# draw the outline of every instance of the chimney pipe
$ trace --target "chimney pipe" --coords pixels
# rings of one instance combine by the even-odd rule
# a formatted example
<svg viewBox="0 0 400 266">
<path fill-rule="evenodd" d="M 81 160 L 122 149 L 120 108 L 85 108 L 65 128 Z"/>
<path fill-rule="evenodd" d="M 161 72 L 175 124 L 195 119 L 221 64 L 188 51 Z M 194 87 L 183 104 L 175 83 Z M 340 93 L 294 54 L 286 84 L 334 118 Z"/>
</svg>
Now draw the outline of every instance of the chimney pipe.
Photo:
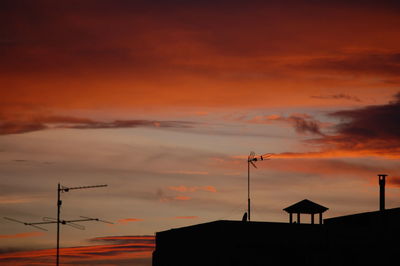
<svg viewBox="0 0 400 266">
<path fill-rule="evenodd" d="M 379 174 L 378 176 L 379 180 L 380 192 L 380 211 L 384 211 L 385 209 L 385 188 L 386 174 Z"/>
</svg>

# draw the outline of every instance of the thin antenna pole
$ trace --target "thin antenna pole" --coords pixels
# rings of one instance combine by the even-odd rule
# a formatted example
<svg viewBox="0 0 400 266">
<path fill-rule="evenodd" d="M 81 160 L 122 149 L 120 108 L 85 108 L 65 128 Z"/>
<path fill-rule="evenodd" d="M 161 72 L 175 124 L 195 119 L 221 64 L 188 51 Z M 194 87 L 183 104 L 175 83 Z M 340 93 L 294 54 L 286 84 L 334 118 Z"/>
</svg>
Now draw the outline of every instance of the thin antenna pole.
<svg viewBox="0 0 400 266">
<path fill-rule="evenodd" d="M 250 200 L 250 160 L 248 160 L 248 221 L 250 221 L 250 203 L 251 205 Z"/>
<path fill-rule="evenodd" d="M 251 221 L 251 209 L 250 190 L 250 164 L 256 168 L 257 168 L 254 162 L 266 160 L 269 160 L 272 154 L 269 153 L 261 155 L 256 156 L 254 152 L 250 152 L 250 153 L 247 160 L 248 164 L 248 205 L 247 220 L 250 221 Z"/>
<path fill-rule="evenodd" d="M 60 207 L 62 203 L 60 199 L 60 195 L 61 189 L 60 183 L 58 183 L 57 196 L 57 238 L 56 259 L 56 265 L 59 266 L 59 249 L 60 231 Z"/>
<path fill-rule="evenodd" d="M 57 194 L 57 246 L 56 251 L 57 249 L 56 258 L 56 266 L 59 266 L 59 252 L 60 232 L 60 223 L 65 223 L 65 221 L 61 221 L 60 218 L 60 208 L 62 204 L 62 202 L 60 198 L 60 193 L 63 192 L 69 192 L 70 190 L 81 189 L 97 188 L 101 187 L 105 187 L 107 186 L 106 184 L 100 185 L 87 186 L 71 187 L 65 187 L 60 185 L 60 183 L 58 183 Z"/>
</svg>

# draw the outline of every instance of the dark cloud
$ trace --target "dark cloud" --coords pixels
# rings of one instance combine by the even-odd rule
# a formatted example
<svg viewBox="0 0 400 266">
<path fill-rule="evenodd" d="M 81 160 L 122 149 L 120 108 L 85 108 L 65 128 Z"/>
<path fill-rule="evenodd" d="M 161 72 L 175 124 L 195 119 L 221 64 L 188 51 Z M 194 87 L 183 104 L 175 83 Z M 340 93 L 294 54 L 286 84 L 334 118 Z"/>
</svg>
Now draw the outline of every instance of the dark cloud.
<svg viewBox="0 0 400 266">
<path fill-rule="evenodd" d="M 296 131 L 303 134 L 308 133 L 319 135 L 323 135 L 320 129 L 320 123 L 317 121 L 313 119 L 307 118 L 309 119 L 299 116 L 293 115 L 288 118 L 289 121 L 293 123 Z"/>
<path fill-rule="evenodd" d="M 389 176 L 387 180 L 389 184 L 394 185 L 392 186 L 400 187 L 400 177 L 398 176 Z"/>
<path fill-rule="evenodd" d="M 3 247 L 1 248 L 0 249 L 0 254 L 9 253 L 13 253 L 21 251 L 23 251 L 26 249 L 11 247 Z"/>
<path fill-rule="evenodd" d="M 322 137 L 315 139 L 309 139 L 305 141 L 311 144 L 317 144 L 319 149 L 315 151 L 300 153 L 285 152 L 275 155 L 275 157 L 288 158 L 322 158 L 354 156 L 380 156 L 394 158 L 400 158 L 400 92 L 393 96 L 393 100 L 386 104 L 369 106 L 361 108 L 333 112 L 327 115 L 340 120 L 337 124 L 329 127 L 334 131 L 331 135 L 319 133 Z M 302 122 L 307 115 L 303 115 L 299 122 L 295 119 L 298 124 L 294 124 L 297 130 L 303 130 L 303 126 Z M 283 119 L 279 116 L 271 116 L 269 120 L 290 121 L 291 117 Z M 305 123 L 305 129 L 313 133 L 313 124 Z M 316 133 L 320 132 L 317 128 L 314 132 Z"/>
<path fill-rule="evenodd" d="M 14 134 L 18 134 L 54 128 L 86 129 L 101 129 L 124 128 L 144 127 L 165 128 L 192 128 L 196 123 L 188 121 L 170 121 L 148 120 L 117 120 L 109 122 L 97 121 L 89 119 L 83 118 L 64 116 L 49 116 L 47 117 L 41 117 L 31 118 L 30 122 L 22 121 L 8 121 L 0 122 L 0 135 Z"/>
<path fill-rule="evenodd" d="M 373 74 L 389 76 L 398 76 L 400 73 L 400 53 L 373 53 L 369 54 L 356 54 L 344 55 L 337 57 L 330 57 L 318 59 L 313 59 L 303 64 L 304 69 L 305 68 L 321 71 L 335 72 L 358 75 L 360 74 L 364 75 Z"/>
<path fill-rule="evenodd" d="M 36 131 L 43 130 L 47 128 L 47 126 L 43 124 L 39 123 L 34 123 L 30 122 L 24 123 L 26 122 L 1 122 L 0 120 L 0 135 L 26 133 Z"/>
<path fill-rule="evenodd" d="M 343 99 L 357 102 L 361 102 L 361 101 L 358 97 L 347 94 L 341 93 L 337 94 L 325 95 L 311 96 L 311 98 L 320 99 L 333 99 L 338 100 Z"/>
<path fill-rule="evenodd" d="M 95 121 L 90 119 L 84 118 L 75 117 L 69 116 L 44 116 L 46 117 L 41 117 L 33 118 L 33 121 L 35 121 L 38 123 L 61 123 L 80 124 L 90 124 L 99 123 Z"/>
<path fill-rule="evenodd" d="M 385 1 L 379 4 L 367 1 L 351 4 L 346 1 L 248 1 L 153 1 L 101 1 L 70 1 L 66 2 L 42 1 L 3 1 L 0 10 L 0 22 L 3 27 L 0 42 L 1 70 L 37 73 L 41 71 L 74 73 L 75 75 L 93 71 L 128 70 L 131 75 L 151 69 L 152 73 L 177 67 L 176 58 L 186 59 L 212 55 L 247 56 L 274 55 L 282 51 L 306 52 L 310 48 L 324 48 L 321 41 L 313 38 L 329 37 L 330 28 L 335 28 L 336 18 L 345 19 L 338 10 L 344 8 L 351 9 L 358 6 L 370 11 L 378 7 L 385 10 L 393 10 L 393 3 Z M 321 29 L 309 20 L 314 19 L 322 23 Z M 334 61 L 329 64 L 339 65 L 342 63 Z M 319 61 L 310 64 L 321 65 Z M 343 34 L 343 30 L 334 32 Z M 344 36 L 334 36 L 340 39 Z"/>
<path fill-rule="evenodd" d="M 116 120 L 111 122 L 101 122 L 79 123 L 76 125 L 64 126 L 60 126 L 65 128 L 86 129 L 97 129 L 118 128 L 122 128 L 143 127 L 149 127 L 172 128 L 190 128 L 196 123 L 184 121 L 168 121 L 146 120 Z"/>
<path fill-rule="evenodd" d="M 307 114 L 303 114 L 297 113 L 298 114 L 293 114 L 289 116 L 274 115 L 264 116 L 257 116 L 247 122 L 261 124 L 268 124 L 276 122 L 282 122 L 287 123 L 293 126 L 297 133 L 304 134 L 325 135 L 321 131 L 321 127 L 322 123 L 311 116 Z"/>
<path fill-rule="evenodd" d="M 368 151 L 375 154 L 390 155 L 400 155 L 400 93 L 397 93 L 392 101 L 387 104 L 381 105 L 368 106 L 363 108 L 348 110 L 333 112 L 330 116 L 340 119 L 340 123 L 335 126 L 336 134 L 323 137 L 313 141 L 322 144 L 324 148 L 337 150 L 358 151 Z"/>
<path fill-rule="evenodd" d="M 154 236 L 148 235 L 144 235 L 142 236 L 117 236 L 97 237 L 89 240 L 90 242 L 97 243 L 106 243 L 123 244 L 127 244 L 131 243 L 138 244 L 143 244 L 148 247 L 150 244 L 150 246 L 154 246 L 155 242 Z"/>
</svg>

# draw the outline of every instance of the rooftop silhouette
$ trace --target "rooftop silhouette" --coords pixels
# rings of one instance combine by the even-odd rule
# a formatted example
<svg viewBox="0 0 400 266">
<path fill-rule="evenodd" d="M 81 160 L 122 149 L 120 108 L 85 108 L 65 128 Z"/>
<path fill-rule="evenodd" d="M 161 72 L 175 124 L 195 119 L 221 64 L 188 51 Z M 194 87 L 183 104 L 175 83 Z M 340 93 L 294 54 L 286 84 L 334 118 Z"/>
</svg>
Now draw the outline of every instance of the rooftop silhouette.
<svg viewBox="0 0 400 266">
<path fill-rule="evenodd" d="M 225 266 L 254 266 L 277 265 L 318 266 L 325 265 L 330 266 L 345 265 L 357 266 L 374 265 L 394 265 L 400 247 L 397 243 L 400 238 L 400 208 L 386 209 L 343 216 L 324 219 L 322 224 L 322 215 L 328 208 L 306 199 L 283 209 L 290 214 L 298 213 L 298 223 L 264 222 L 245 221 L 246 217 L 238 221 L 222 220 L 174 229 L 156 233 L 156 248 L 153 254 L 153 266 L 202 266 L 206 265 Z M 300 213 L 313 215 L 320 214 L 320 224 L 310 224 L 300 223 Z M 380 186 L 380 206 L 382 203 L 382 186 Z"/>
<path fill-rule="evenodd" d="M 293 213 L 297 213 L 297 223 L 300 223 L 300 214 L 310 214 L 311 216 L 311 223 L 314 224 L 314 216 L 315 214 L 319 214 L 319 223 L 322 224 L 322 213 L 323 213 L 328 210 L 328 208 L 313 202 L 307 199 L 305 199 L 292 205 L 284 209 L 283 210 L 289 213 L 289 223 L 293 223 Z"/>
</svg>

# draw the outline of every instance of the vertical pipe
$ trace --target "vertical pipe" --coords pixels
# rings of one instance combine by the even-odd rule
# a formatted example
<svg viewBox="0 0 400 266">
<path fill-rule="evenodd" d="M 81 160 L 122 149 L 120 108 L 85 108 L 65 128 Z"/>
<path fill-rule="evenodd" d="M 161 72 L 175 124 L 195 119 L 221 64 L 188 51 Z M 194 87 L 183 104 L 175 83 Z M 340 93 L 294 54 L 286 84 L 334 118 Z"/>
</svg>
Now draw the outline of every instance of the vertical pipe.
<svg viewBox="0 0 400 266">
<path fill-rule="evenodd" d="M 56 265 L 59 266 L 59 247 L 60 229 L 60 206 L 61 208 L 60 192 L 61 190 L 60 183 L 58 183 L 57 196 L 57 240 L 56 257 Z"/>
<path fill-rule="evenodd" d="M 250 221 L 250 162 L 248 158 L 248 221 Z"/>
<path fill-rule="evenodd" d="M 385 210 L 385 180 L 387 175 L 385 174 L 379 174 L 378 176 L 379 180 L 380 192 L 380 198 L 379 202 L 380 210 L 381 211 Z"/>
</svg>

